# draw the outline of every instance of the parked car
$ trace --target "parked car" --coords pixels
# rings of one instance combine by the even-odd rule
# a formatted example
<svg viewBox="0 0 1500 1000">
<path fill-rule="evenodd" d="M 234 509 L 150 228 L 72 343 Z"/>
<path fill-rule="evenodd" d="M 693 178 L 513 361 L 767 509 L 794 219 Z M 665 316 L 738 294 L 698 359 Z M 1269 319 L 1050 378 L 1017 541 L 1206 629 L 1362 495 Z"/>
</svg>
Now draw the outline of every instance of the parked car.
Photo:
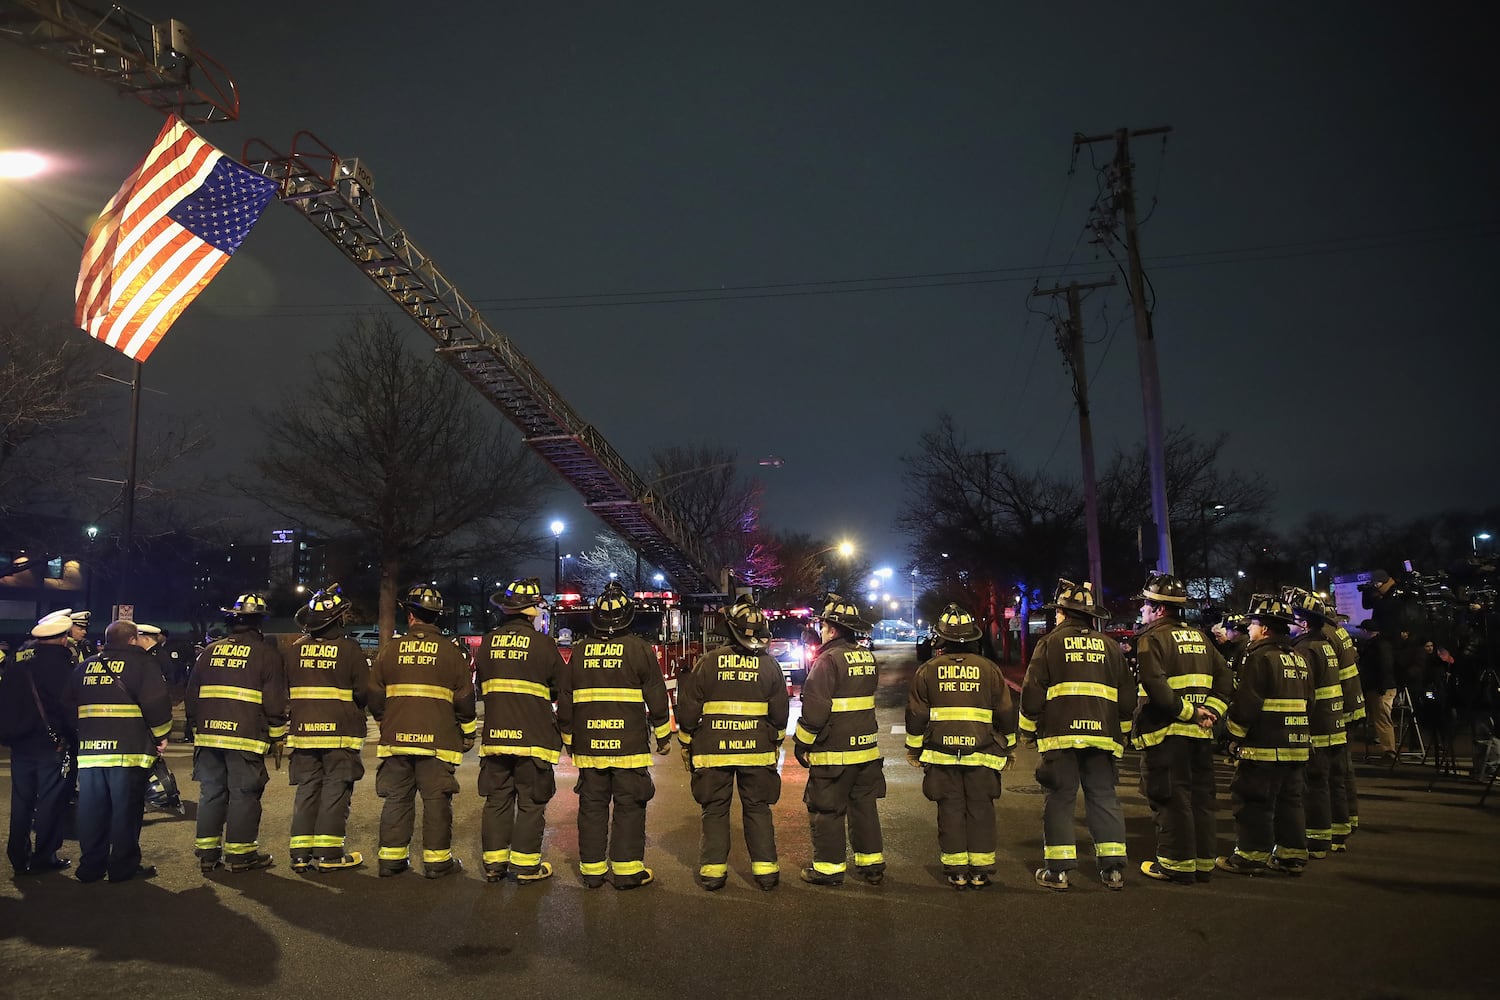
<svg viewBox="0 0 1500 1000">
<path fill-rule="evenodd" d="M 362 649 L 372 651 L 378 649 L 380 642 L 378 626 L 366 626 L 352 629 L 348 632 L 349 636 L 357 641 Z"/>
</svg>

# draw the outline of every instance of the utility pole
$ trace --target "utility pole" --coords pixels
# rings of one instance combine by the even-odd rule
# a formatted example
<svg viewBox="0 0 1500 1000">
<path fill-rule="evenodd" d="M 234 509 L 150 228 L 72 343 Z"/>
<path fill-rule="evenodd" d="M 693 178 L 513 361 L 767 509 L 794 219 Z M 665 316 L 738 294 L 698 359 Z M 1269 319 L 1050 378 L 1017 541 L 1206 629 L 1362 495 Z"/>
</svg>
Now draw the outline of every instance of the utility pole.
<svg viewBox="0 0 1500 1000">
<path fill-rule="evenodd" d="M 1033 289 L 1031 296 L 1053 296 L 1066 293 L 1069 309 L 1069 319 L 1057 339 L 1073 379 L 1073 393 L 1078 408 L 1090 578 L 1096 595 L 1103 596 L 1102 559 L 1098 513 L 1098 503 L 1085 356 L 1083 346 L 1083 328 L 1080 291 L 1113 286 L 1117 283 L 1112 278 L 1106 282 L 1097 282 L 1084 285 L 1072 281 L 1066 288 L 1056 287 L 1046 290 Z"/>
<path fill-rule="evenodd" d="M 1170 133 L 1170 125 L 1136 130 L 1118 129 L 1111 134 L 1092 136 L 1074 135 L 1074 146 L 1113 140 L 1117 147 L 1113 163 L 1116 206 L 1123 212 L 1126 231 L 1126 248 L 1128 256 L 1128 286 L 1133 308 L 1144 409 L 1152 500 L 1152 514 L 1158 538 L 1158 573 L 1173 573 L 1173 562 L 1166 480 L 1164 432 L 1160 384 L 1151 317 L 1146 305 L 1133 186 L 1129 138 Z"/>
</svg>

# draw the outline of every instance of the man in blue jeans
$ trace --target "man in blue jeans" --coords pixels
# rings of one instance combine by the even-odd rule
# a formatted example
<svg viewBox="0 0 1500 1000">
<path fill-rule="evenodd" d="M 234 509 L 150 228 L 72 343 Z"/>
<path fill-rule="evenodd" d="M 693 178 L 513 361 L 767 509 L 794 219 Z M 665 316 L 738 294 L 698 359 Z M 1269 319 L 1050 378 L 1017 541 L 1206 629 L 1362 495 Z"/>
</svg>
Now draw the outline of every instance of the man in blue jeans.
<svg viewBox="0 0 1500 1000">
<path fill-rule="evenodd" d="M 71 747 L 74 724 L 63 706 L 64 692 L 74 665 L 67 641 L 72 621 L 66 611 L 46 615 L 30 630 L 34 640 L 17 652 L 0 686 L 0 742 L 11 748 L 12 792 L 7 855 L 17 875 L 66 869 L 72 861 L 58 857 L 69 794 L 64 752 Z"/>
</svg>

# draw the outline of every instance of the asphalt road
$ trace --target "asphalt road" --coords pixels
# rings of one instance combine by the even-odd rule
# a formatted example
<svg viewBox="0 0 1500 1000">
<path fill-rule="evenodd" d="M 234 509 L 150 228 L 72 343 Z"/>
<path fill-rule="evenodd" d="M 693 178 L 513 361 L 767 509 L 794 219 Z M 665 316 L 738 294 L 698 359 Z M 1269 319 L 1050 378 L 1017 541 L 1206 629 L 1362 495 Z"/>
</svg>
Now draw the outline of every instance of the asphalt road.
<svg viewBox="0 0 1500 1000">
<path fill-rule="evenodd" d="M 1041 800 L 1033 776 L 1036 755 L 1023 750 L 1007 770 L 1000 808 L 999 883 L 984 892 L 954 892 L 940 878 L 933 806 L 921 797 L 918 771 L 904 764 L 900 727 L 912 647 L 882 649 L 883 685 L 878 702 L 890 790 L 882 808 L 889 872 L 883 886 L 809 887 L 795 877 L 810 855 L 801 769 L 788 760 L 782 800 L 775 809 L 784 881 L 772 894 L 755 889 L 736 823 L 729 886 L 710 895 L 695 886 L 699 818 L 677 756 L 661 758 L 648 819 L 648 861 L 657 883 L 632 893 L 578 884 L 572 768 L 561 767 L 544 853 L 559 873 L 545 883 L 487 885 L 479 877 L 477 762 L 466 759 L 455 804 L 455 850 L 471 869 L 464 876 L 429 882 L 413 874 L 380 881 L 373 869 L 302 877 L 287 869 L 285 841 L 292 793 L 279 771 L 265 794 L 261 842 L 279 861 L 270 872 L 201 876 L 192 857 L 192 821 L 150 813 L 143 838 L 145 860 L 162 868 L 155 881 L 81 885 L 65 874 L 0 881 L 0 997 L 335 997 L 697 997 L 1407 997 L 1492 997 L 1500 993 L 1500 795 L 1478 810 L 1478 785 L 1448 781 L 1427 792 L 1431 769 L 1404 765 L 1393 774 L 1361 767 L 1363 826 L 1346 855 L 1316 863 L 1304 878 L 1244 880 L 1223 874 L 1210 885 L 1181 888 L 1151 883 L 1132 870 L 1125 891 L 1113 894 L 1093 879 L 1091 858 L 1082 860 L 1080 884 L 1064 896 L 1045 892 L 1031 882 L 1041 854 Z M 1136 787 L 1136 758 L 1127 754 L 1120 778 L 1133 864 L 1154 853 L 1150 816 Z M 357 787 L 349 844 L 373 859 L 380 802 L 373 790 L 374 749 L 368 745 L 369 776 Z M 195 798 L 188 747 L 174 744 L 168 753 L 188 799 Z M 0 801 L 8 814 L 9 762 L 0 756 Z M 1222 844 L 1231 845 L 1225 780 Z M 1080 855 L 1088 843 L 1080 820 Z"/>
</svg>

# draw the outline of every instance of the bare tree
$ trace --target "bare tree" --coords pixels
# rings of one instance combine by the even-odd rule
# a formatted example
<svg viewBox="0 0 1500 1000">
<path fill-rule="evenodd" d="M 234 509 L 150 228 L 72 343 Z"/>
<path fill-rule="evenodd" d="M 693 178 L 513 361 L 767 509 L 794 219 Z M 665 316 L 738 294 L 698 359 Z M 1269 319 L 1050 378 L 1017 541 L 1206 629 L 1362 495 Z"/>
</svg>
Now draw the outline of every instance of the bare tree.
<svg viewBox="0 0 1500 1000">
<path fill-rule="evenodd" d="M 764 576 L 765 566 L 755 567 L 748 556 L 766 540 L 759 528 L 759 512 L 764 486 L 757 480 L 744 478 L 739 471 L 740 461 L 737 451 L 713 445 L 702 444 L 690 446 L 672 446 L 652 452 L 649 479 L 655 500 L 674 511 L 716 564 L 711 569 L 730 568 L 741 581 L 759 573 Z"/>
<path fill-rule="evenodd" d="M 368 539 L 379 553 L 379 619 L 382 635 L 391 635 L 402 574 L 430 565 L 441 552 L 467 565 L 481 549 L 492 566 L 501 548 L 516 560 L 538 552 L 539 541 L 528 531 L 548 484 L 544 467 L 507 434 L 497 415 L 485 409 L 461 378 L 439 360 L 417 356 L 405 347 L 389 315 L 358 316 L 331 349 L 316 356 L 305 384 L 288 392 L 279 408 L 256 415 L 266 431 L 266 442 L 253 460 L 260 482 L 240 486 L 246 493 L 281 514 L 300 517 L 326 529 L 346 528 Z"/>
<path fill-rule="evenodd" d="M 101 386 L 96 374 L 109 351 L 78 331 L 40 322 L 35 313 L 10 305 L 6 319 L 0 321 L 0 481 L 6 482 L 0 512 L 71 494 L 77 478 L 70 448 L 89 426 L 90 404 Z"/>
</svg>

